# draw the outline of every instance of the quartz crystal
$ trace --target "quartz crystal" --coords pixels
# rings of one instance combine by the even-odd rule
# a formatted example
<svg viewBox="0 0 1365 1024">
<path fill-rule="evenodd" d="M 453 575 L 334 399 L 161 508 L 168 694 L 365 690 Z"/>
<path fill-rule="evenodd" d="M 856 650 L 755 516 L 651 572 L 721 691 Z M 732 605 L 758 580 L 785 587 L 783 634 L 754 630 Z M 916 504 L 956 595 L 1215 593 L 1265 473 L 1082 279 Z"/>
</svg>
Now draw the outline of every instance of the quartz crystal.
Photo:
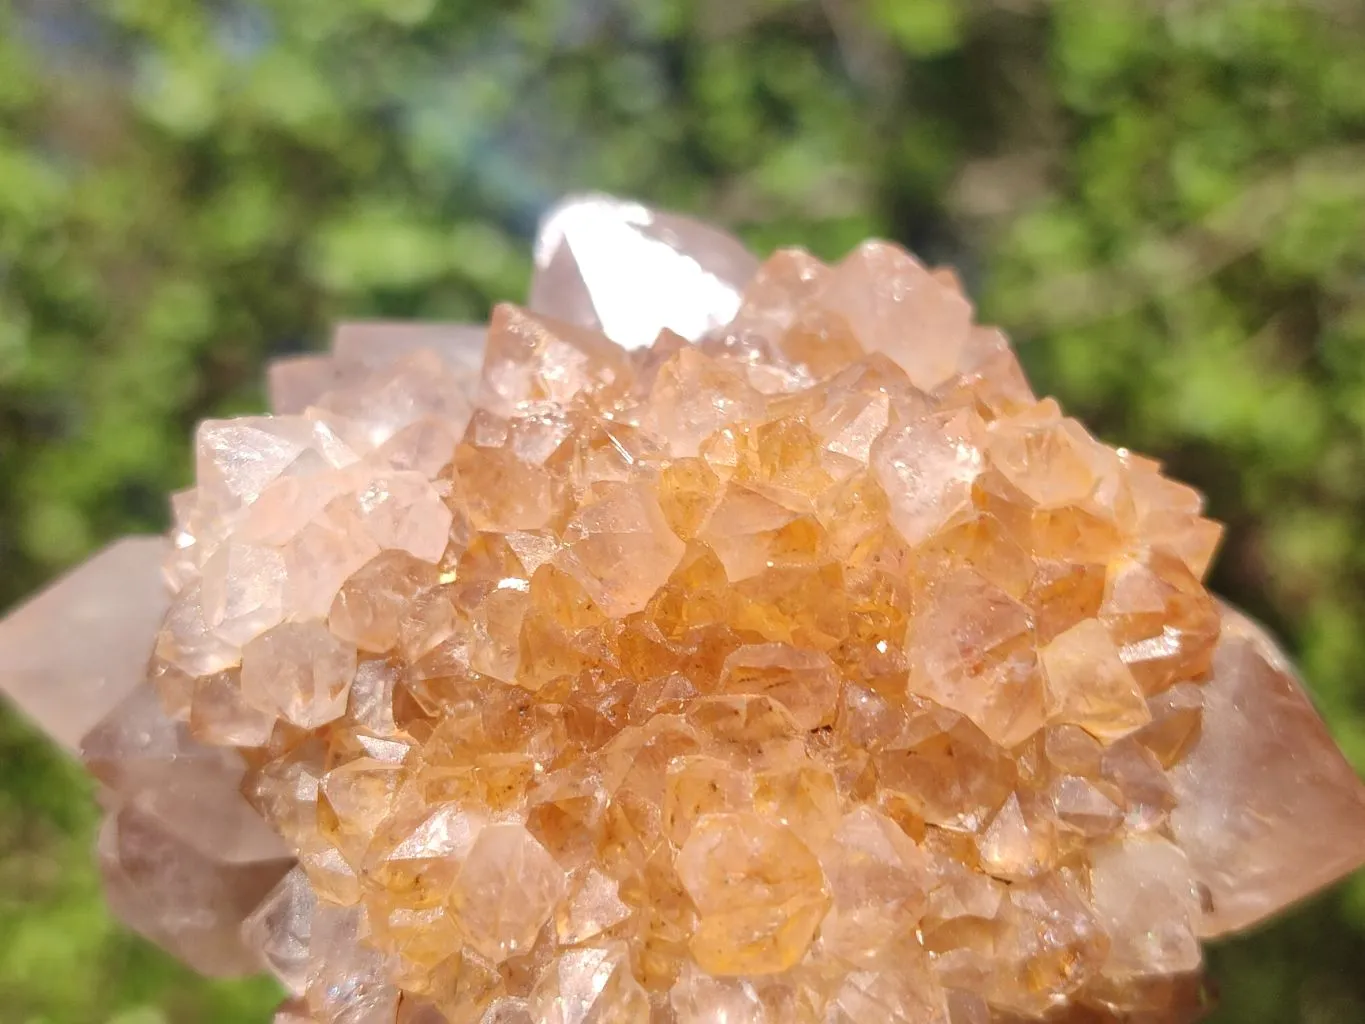
<svg viewBox="0 0 1365 1024">
<path fill-rule="evenodd" d="M 601 196 L 560 205 L 543 226 L 529 308 L 498 306 L 488 326 L 372 323 L 342 326 L 330 354 L 286 360 L 270 369 L 272 415 L 203 423 L 196 437 L 197 486 L 175 498 L 171 543 L 124 541 L 0 625 L 0 680 L 22 709 L 87 760 L 109 807 L 99 851 L 113 907 L 136 928 L 207 973 L 270 969 L 291 994 L 275 1019 L 288 1024 L 767 1024 L 1193 1021 L 1203 1014 L 1200 941 L 1249 926 L 1365 863 L 1365 792 L 1270 638 L 1202 585 L 1220 535 L 1195 494 L 1139 455 L 1107 446 L 1030 389 L 1003 334 L 978 324 L 956 278 L 887 243 L 867 243 L 833 266 L 791 249 L 758 264 L 734 239 L 693 221 Z"/>
<path fill-rule="evenodd" d="M 161 572 L 167 545 L 158 538 L 126 538 L 108 547 L 0 621 L 0 688 L 63 747 L 76 752 L 83 736 L 128 695 L 142 679 L 155 634 L 171 600 Z"/>
</svg>

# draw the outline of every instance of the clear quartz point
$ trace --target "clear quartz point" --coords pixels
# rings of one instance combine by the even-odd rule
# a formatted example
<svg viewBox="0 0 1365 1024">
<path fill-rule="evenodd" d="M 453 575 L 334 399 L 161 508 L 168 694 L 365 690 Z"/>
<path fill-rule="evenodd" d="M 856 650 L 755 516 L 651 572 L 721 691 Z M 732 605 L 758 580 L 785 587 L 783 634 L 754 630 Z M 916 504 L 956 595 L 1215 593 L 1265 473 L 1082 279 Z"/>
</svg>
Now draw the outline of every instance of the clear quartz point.
<svg viewBox="0 0 1365 1024">
<path fill-rule="evenodd" d="M 758 268 L 757 260 L 731 235 L 689 218 L 651 209 L 641 204 L 601 195 L 572 196 L 551 209 L 541 223 L 535 245 L 535 266 L 528 305 L 534 312 L 598 329 L 627 349 L 649 346 L 664 328 L 692 341 L 729 322 L 739 309 L 741 292 Z"/>
</svg>

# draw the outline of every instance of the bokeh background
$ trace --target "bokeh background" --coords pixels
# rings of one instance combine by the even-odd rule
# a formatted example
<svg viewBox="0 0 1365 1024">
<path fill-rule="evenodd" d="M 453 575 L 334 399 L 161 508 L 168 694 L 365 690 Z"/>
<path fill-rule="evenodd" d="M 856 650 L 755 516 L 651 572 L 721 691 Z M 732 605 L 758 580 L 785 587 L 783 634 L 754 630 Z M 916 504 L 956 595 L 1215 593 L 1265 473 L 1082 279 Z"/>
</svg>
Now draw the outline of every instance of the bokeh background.
<svg viewBox="0 0 1365 1024">
<path fill-rule="evenodd" d="M 759 250 L 794 242 L 833 258 L 867 235 L 889 236 L 962 271 L 986 318 L 1010 329 L 1036 382 L 1113 441 L 1157 454 L 1203 490 L 1230 532 L 1213 583 L 1284 636 L 1346 751 L 1365 769 L 1365 161 L 1365 3 L 1353 0 L 0 0 L 0 608 L 120 533 L 163 526 L 166 492 L 189 481 L 188 435 L 196 419 L 260 408 L 262 360 L 324 344 L 332 320 L 363 315 L 480 319 L 494 299 L 521 296 L 529 273 L 528 239 L 544 206 L 570 188 L 603 188 L 727 223 Z M 83 776 L 13 717 L 0 717 L 0 1023 L 203 1024 L 266 1021 L 276 995 L 268 982 L 205 983 L 115 926 L 102 907 L 90 860 L 93 802 Z M 1255 934 L 1211 951 L 1226 1024 L 1365 1022 L 1365 879 L 1357 879 Z"/>
</svg>

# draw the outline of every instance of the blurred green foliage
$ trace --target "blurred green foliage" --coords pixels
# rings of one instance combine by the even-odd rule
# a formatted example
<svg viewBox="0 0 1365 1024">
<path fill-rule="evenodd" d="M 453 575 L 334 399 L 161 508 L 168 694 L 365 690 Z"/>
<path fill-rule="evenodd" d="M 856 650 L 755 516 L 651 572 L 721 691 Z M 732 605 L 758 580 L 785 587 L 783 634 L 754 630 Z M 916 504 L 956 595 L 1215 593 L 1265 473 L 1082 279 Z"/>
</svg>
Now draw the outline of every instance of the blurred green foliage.
<svg viewBox="0 0 1365 1024">
<path fill-rule="evenodd" d="M 330 321 L 367 314 L 474 319 L 526 287 L 529 236 L 541 208 L 564 191 L 591 186 L 693 211 L 731 225 L 759 249 L 796 242 L 833 257 L 867 234 L 887 235 L 963 270 L 986 315 L 1012 331 L 1037 382 L 1114 441 L 1155 453 L 1205 491 L 1230 533 L 1213 582 L 1284 635 L 1351 758 L 1365 768 L 1365 630 L 1365 7 L 1344 0 L 0 0 L 0 605 L 6 605 L 110 537 L 163 525 L 165 493 L 189 481 L 188 434 L 197 418 L 259 407 L 262 360 L 324 342 Z M 13 719 L 0 722 L 0 1021 L 63 1024 L 264 1021 L 274 995 L 268 983 L 206 984 L 110 924 L 87 856 L 95 813 L 81 774 Z M 1226 1023 L 1365 1021 L 1365 881 L 1358 879 L 1258 934 L 1213 951 Z"/>
</svg>

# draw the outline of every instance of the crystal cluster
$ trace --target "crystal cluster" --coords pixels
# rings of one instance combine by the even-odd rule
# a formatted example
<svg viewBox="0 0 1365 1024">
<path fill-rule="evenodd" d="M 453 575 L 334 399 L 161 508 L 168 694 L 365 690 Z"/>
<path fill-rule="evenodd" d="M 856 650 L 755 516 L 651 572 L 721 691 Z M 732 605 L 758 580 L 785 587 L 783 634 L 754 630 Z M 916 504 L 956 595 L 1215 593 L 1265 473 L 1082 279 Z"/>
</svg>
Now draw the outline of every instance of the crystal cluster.
<svg viewBox="0 0 1365 1024">
<path fill-rule="evenodd" d="M 197 437 L 197 487 L 177 497 L 166 590 L 153 582 L 161 545 L 129 540 L 0 627 L 0 680 L 42 722 L 67 715 L 110 808 L 99 846 L 112 904 L 136 927 L 208 973 L 268 967 L 292 993 L 280 1024 L 650 1024 L 981 1024 L 1037 1020 L 1174 1022 L 1201 1016 L 1200 940 L 1251 925 L 1365 862 L 1365 791 L 1270 640 L 1201 584 L 1220 535 L 1195 494 L 1145 458 L 1106 446 L 1030 389 L 1003 335 L 978 325 L 952 273 L 928 270 L 896 246 L 868 242 L 833 267 L 790 249 L 757 266 L 735 241 L 692 222 L 604 199 L 570 201 L 543 228 L 530 309 L 501 305 L 488 326 L 347 325 L 328 354 L 278 363 L 270 374 L 273 415 L 203 423 Z"/>
</svg>

